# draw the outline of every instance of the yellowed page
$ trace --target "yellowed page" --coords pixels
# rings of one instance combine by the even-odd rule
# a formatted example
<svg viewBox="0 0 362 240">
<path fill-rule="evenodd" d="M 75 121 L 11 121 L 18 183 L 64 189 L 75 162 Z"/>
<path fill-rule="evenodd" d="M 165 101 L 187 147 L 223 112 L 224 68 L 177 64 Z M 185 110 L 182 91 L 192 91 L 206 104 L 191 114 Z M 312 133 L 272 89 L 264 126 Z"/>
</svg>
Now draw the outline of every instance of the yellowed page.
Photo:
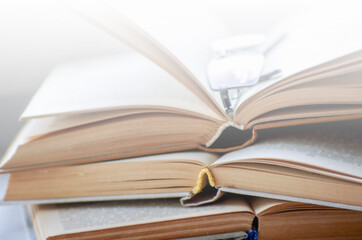
<svg viewBox="0 0 362 240">
<path fill-rule="evenodd" d="M 30 118 L 48 116 L 63 114 L 73 114 L 83 112 L 91 112 L 103 110 L 147 108 L 161 109 L 170 108 L 185 110 L 213 118 L 220 119 L 220 117 L 207 107 L 198 97 L 185 87 L 151 62 L 139 55 L 135 54 L 128 55 L 108 57 L 71 63 L 59 67 L 52 72 L 35 95 L 23 114 L 21 118 Z"/>
<path fill-rule="evenodd" d="M 114 110 L 94 112 L 87 112 L 75 114 L 67 115 L 59 115 L 40 118 L 32 119 L 28 120 L 31 130 L 28 134 L 28 140 L 34 140 L 44 136 L 44 135 L 64 130 L 69 129 L 70 131 L 76 127 L 83 126 L 88 124 L 100 122 L 114 118 L 117 118 L 131 116 L 139 116 L 152 113 L 152 114 L 157 113 L 163 114 L 164 113 L 171 113 L 192 116 L 196 118 L 206 118 L 201 114 L 182 109 L 167 108 L 153 107 L 151 106 L 147 108 L 140 108 L 130 109 L 132 108 Z"/>
<path fill-rule="evenodd" d="M 301 215 L 302 213 L 303 215 L 303 211 L 308 210 L 312 211 L 315 210 L 328 210 L 326 209 L 341 211 L 342 209 L 337 210 L 337 209 L 329 207 L 330 206 L 315 205 L 315 204 L 295 202 L 285 201 L 274 199 L 265 198 L 253 197 L 251 201 L 251 205 L 256 215 L 259 216 L 275 214 L 281 214 L 287 212 L 292 212 L 299 211 Z"/>
<path fill-rule="evenodd" d="M 220 165 L 228 163 L 246 163 L 250 162 L 271 165 L 275 165 L 298 169 L 306 171 L 356 182 L 362 184 L 362 149 L 360 144 L 362 140 L 362 120 L 356 120 L 333 123 L 316 124 L 307 126 L 298 126 L 286 128 L 278 128 L 264 131 L 260 133 L 259 141 L 244 149 L 228 153 L 224 155 L 213 164 Z"/>
<path fill-rule="evenodd" d="M 216 154 L 193 151 L 187 152 L 180 152 L 165 154 L 109 161 L 105 161 L 91 164 L 84 164 L 54 168 L 41 169 L 29 171 L 20 171 L 16 173 L 12 173 L 9 180 L 5 182 L 7 188 L 5 200 L 46 199 L 56 199 L 67 198 L 68 200 L 79 197 L 114 196 L 115 200 L 120 195 L 134 195 L 134 198 L 141 197 L 145 194 L 153 194 L 172 193 L 183 193 L 190 192 L 196 184 L 197 177 L 202 169 L 214 162 L 218 157 Z"/>
<path fill-rule="evenodd" d="M 209 166 L 219 158 L 218 154 L 211 153 L 199 151 L 184 151 L 182 152 L 178 152 L 161 154 L 132 158 L 120 160 L 118 160 L 123 162 L 132 161 L 132 162 L 139 161 L 150 161 L 157 160 L 155 161 L 163 160 L 172 161 L 176 160 L 182 162 L 182 160 L 189 160 L 203 163 L 205 166 Z M 195 181 L 196 183 L 196 178 Z"/>
<path fill-rule="evenodd" d="M 107 202 L 85 203 L 81 203 L 57 205 L 38 205 L 38 217 L 41 218 L 43 223 L 46 223 L 46 231 L 48 236 L 54 236 L 62 234 L 87 231 L 108 228 L 141 224 L 161 221 L 178 219 L 232 212 L 241 212 L 250 213 L 251 210 L 247 202 L 241 198 L 233 198 L 231 199 L 225 199 L 217 203 L 208 205 L 200 206 L 196 208 L 185 208 L 181 206 L 178 199 L 137 200 L 131 201 Z"/>
<path fill-rule="evenodd" d="M 31 133 L 28 134 L 29 140 L 34 140 L 41 136 L 43 136 L 52 132 L 63 130 L 87 124 L 102 121 L 108 119 L 130 115 L 143 113 L 147 113 L 152 112 L 152 109 L 126 109 L 124 110 L 114 110 L 95 112 L 83 113 L 68 115 L 54 116 L 32 119 L 28 121 L 31 126 Z"/>
<path fill-rule="evenodd" d="M 252 207 L 254 211 L 255 215 L 259 215 L 261 213 L 269 209 L 287 202 L 281 200 L 265 198 L 253 197 L 250 201 Z"/>
<path fill-rule="evenodd" d="M 248 106 L 248 115 L 243 120 L 263 119 L 265 113 L 276 111 L 281 109 L 287 112 L 290 108 L 290 113 L 293 113 L 293 110 L 298 109 L 300 110 L 305 109 L 305 115 L 300 118 L 309 118 L 314 117 L 309 113 L 308 108 L 314 107 L 319 108 L 323 111 L 325 106 L 327 108 L 331 105 L 340 106 L 340 113 L 336 115 L 345 115 L 343 105 L 355 106 L 355 111 L 351 114 L 357 114 L 361 112 L 362 108 L 362 94 L 361 88 L 337 87 L 320 86 L 316 87 L 290 89 L 287 91 L 280 92 L 263 99 L 258 100 L 258 103 L 253 103 L 253 107 Z M 244 122 L 245 126 L 250 126 L 249 122 Z M 281 118 L 279 119 L 275 119 L 280 121 L 285 119 Z M 325 115 L 323 116 L 334 116 L 332 115 Z M 296 114 L 295 119 L 298 117 Z"/>
<path fill-rule="evenodd" d="M 290 114 L 292 118 L 293 116 L 293 111 L 298 110 L 302 113 L 305 111 L 305 116 L 300 116 L 303 118 L 312 118 L 308 110 L 313 107 L 322 110 L 332 104 L 340 108 L 340 113 L 336 113 L 342 116 L 345 109 L 341 104 L 349 104 L 356 108 L 355 114 L 362 110 L 361 103 L 361 82 L 362 70 L 354 71 L 350 72 L 345 72 L 341 75 L 325 77 L 325 75 L 331 74 L 332 70 L 323 74 L 319 74 L 318 78 L 314 76 L 302 78 L 304 82 L 286 84 L 290 87 L 274 88 L 272 92 L 267 92 L 248 104 L 244 106 L 241 112 L 243 113 L 242 118 L 237 118 L 242 121 L 242 123 L 246 129 L 255 126 L 250 123 L 250 121 L 256 121 L 262 122 L 266 114 L 269 114 L 276 110 L 282 110 Z M 278 119 L 276 115 L 276 120 L 284 120 L 282 116 Z M 326 116 L 333 116 L 333 114 L 327 114 Z M 298 118 L 297 114 L 293 118 Z M 338 72 L 338 70 L 334 70 L 333 71 Z"/>
<path fill-rule="evenodd" d="M 284 109 L 278 110 L 265 114 L 264 114 L 262 118 L 257 118 L 250 122 L 246 126 L 246 128 L 260 124 L 276 121 L 293 120 L 298 119 L 301 121 L 306 118 L 315 118 L 317 119 L 321 117 L 332 116 L 352 116 L 357 114 L 362 115 L 362 108 L 358 105 L 327 105 L 323 106 L 317 105 L 315 106 L 311 106 L 302 108 L 288 109 Z"/>
</svg>

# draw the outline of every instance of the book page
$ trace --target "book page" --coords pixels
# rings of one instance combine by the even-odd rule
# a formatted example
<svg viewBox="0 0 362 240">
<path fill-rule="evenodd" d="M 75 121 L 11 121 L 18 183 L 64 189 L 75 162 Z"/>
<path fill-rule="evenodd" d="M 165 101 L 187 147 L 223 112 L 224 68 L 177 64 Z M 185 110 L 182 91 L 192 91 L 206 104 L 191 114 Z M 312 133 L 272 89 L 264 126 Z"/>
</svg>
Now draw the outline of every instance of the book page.
<svg viewBox="0 0 362 240">
<path fill-rule="evenodd" d="M 359 5 L 340 3 L 331 3 L 327 7 L 319 5 L 310 10 L 300 14 L 276 27 L 276 30 L 285 34 L 285 38 L 275 50 L 270 52 L 268 59 L 268 63 L 272 63 L 266 68 L 270 67 L 275 68 L 274 64 L 278 63 L 283 72 L 283 75 L 288 76 L 341 57 L 357 51 L 362 50 L 362 35 L 357 31 L 361 26 L 362 17 L 360 13 L 362 9 Z M 361 59 L 362 55 L 358 58 Z"/>
<path fill-rule="evenodd" d="M 184 65 L 209 93 L 213 95 L 221 107 L 222 103 L 218 93 L 211 90 L 208 83 L 206 73 L 208 64 L 213 57 L 216 57 L 216 53 L 211 49 L 211 42 L 231 36 L 232 32 L 221 22 L 208 6 L 207 2 L 193 1 L 169 1 L 159 0 L 154 2 L 135 1 L 131 4 L 116 4 L 118 1 L 110 1 L 115 8 L 142 28 L 159 42 Z"/>
<path fill-rule="evenodd" d="M 139 161 L 154 161 L 152 160 L 159 161 L 177 161 L 181 162 L 183 160 L 187 160 L 200 162 L 204 164 L 205 166 L 209 166 L 210 165 L 217 160 L 219 156 L 217 154 L 213 153 L 206 152 L 200 151 L 185 151 L 181 152 L 177 152 L 161 154 L 157 154 L 146 156 L 132 158 L 117 160 L 112 160 L 115 161 L 119 161 L 123 162 L 132 161 L 132 162 Z M 105 161 L 107 162 L 94 163 L 97 164 L 106 164 L 111 162 L 113 161 Z"/>
<path fill-rule="evenodd" d="M 63 114 L 73 114 L 83 112 L 90 112 L 121 109 L 135 109 L 139 108 L 143 109 L 147 108 L 156 112 L 162 110 L 162 111 L 173 109 L 196 113 L 213 118 L 220 119 L 219 115 L 216 114 L 209 108 L 192 92 L 148 60 L 137 54 L 128 54 L 130 55 L 108 57 L 87 60 L 66 64 L 55 69 L 46 80 L 33 98 L 23 114 L 21 118 L 29 118 L 49 116 Z"/>
<path fill-rule="evenodd" d="M 37 214 L 42 220 L 43 224 L 47 222 L 46 229 L 47 235 L 52 236 L 68 233 L 80 232 L 85 231 L 115 227 L 135 225 L 138 224 L 186 218 L 232 212 L 243 212 L 250 213 L 251 210 L 248 203 L 243 198 L 228 198 L 214 204 L 206 205 L 195 208 L 185 208 L 181 206 L 178 199 L 166 199 L 144 200 L 109 202 L 82 203 L 49 205 L 40 205 L 36 206 L 38 209 Z"/>
<path fill-rule="evenodd" d="M 205 59 L 209 58 L 211 54 L 206 54 L 205 49 L 209 48 L 210 40 L 215 40 L 225 35 L 225 29 L 207 10 L 204 5 L 198 4 L 194 2 L 185 3 L 184 1 L 175 2 L 163 1 L 142 2 L 138 1 L 127 2 L 111 1 L 107 1 L 107 4 L 100 4 L 94 1 L 90 4 L 81 4 L 72 2 L 70 5 L 78 15 L 148 58 L 180 82 L 198 96 L 201 100 L 218 114 L 223 117 L 228 118 L 220 106 L 221 102 L 216 102 L 210 90 L 206 88 L 207 84 L 203 84 L 199 82 L 205 83 Z M 196 73 L 193 69 L 197 69 Z"/>
<path fill-rule="evenodd" d="M 332 123 L 328 123 L 289 127 L 270 129 L 261 131 L 258 141 L 247 148 L 228 153 L 215 162 L 215 166 L 228 163 L 245 162 L 268 164 L 289 167 L 330 176 L 357 182 L 362 184 L 362 150 L 361 146 L 362 136 L 362 121 L 357 120 Z"/>
<path fill-rule="evenodd" d="M 265 74 L 278 69 L 281 70 L 281 77 L 260 83 L 243 94 L 239 103 L 240 108 L 244 107 L 243 102 L 265 89 L 281 81 L 297 77 L 309 72 L 314 74 L 332 66 L 333 70 L 337 70 L 337 66 L 342 66 L 362 59 L 362 34 L 355 30 L 361 28 L 362 17 L 360 13 L 362 9 L 360 5 L 353 4 L 337 3 L 328 3 L 328 9 L 324 4 L 316 5 L 308 11 L 303 12 L 293 17 L 282 22 L 269 32 L 271 36 L 282 36 L 278 44 L 267 53 L 263 73 Z M 344 58 L 343 61 L 336 61 L 340 58 Z M 350 57 L 343 57 L 350 55 Z"/>
<path fill-rule="evenodd" d="M 127 109 L 125 110 L 113 110 L 96 112 L 82 113 L 70 115 L 61 115 L 32 119 L 28 120 L 28 124 L 32 125 L 30 128 L 32 129 L 29 140 L 34 140 L 41 136 L 49 133 L 66 129 L 87 124 L 102 121 L 108 119 L 119 117 L 145 113 L 149 113 L 155 111 L 151 109 Z"/>
<path fill-rule="evenodd" d="M 299 211 L 301 215 L 303 211 L 307 211 L 332 209 L 334 209 L 328 206 L 317 205 L 308 203 L 295 202 L 285 201 L 274 199 L 254 197 L 250 200 L 252 208 L 257 216 L 266 215 L 277 214 L 281 214 L 287 212 L 295 212 Z"/>
<path fill-rule="evenodd" d="M 281 200 L 265 198 L 256 197 L 252 197 L 250 200 L 250 203 L 253 209 L 255 214 L 258 215 L 264 211 L 274 207 L 283 204 L 288 202 L 286 202 Z"/>
</svg>

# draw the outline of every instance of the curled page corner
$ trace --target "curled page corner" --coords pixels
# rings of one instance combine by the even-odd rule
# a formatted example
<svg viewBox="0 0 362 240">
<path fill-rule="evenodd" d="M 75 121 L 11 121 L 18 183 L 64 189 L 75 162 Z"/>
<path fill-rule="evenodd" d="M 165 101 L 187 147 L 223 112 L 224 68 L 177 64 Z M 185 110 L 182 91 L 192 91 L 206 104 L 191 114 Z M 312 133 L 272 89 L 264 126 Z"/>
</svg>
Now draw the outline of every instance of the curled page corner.
<svg viewBox="0 0 362 240">
<path fill-rule="evenodd" d="M 238 125 L 234 122 L 232 120 L 221 125 L 216 133 L 205 145 L 206 147 L 210 147 L 220 136 L 224 130 L 228 127 L 234 127 L 239 129 L 244 130 L 244 127 L 242 125 Z"/>
</svg>

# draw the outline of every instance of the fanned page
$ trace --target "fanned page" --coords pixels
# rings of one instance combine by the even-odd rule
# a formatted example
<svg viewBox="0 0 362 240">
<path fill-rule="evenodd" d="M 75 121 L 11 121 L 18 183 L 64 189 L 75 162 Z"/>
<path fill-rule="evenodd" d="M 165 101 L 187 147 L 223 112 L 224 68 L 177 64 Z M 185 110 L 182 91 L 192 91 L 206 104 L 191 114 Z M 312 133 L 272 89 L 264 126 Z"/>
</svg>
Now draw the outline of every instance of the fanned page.
<svg viewBox="0 0 362 240">
<path fill-rule="evenodd" d="M 261 96 L 252 103 L 245 107 L 243 111 L 247 115 L 243 115 L 243 126 L 247 129 L 258 124 L 270 123 L 271 128 L 279 124 L 288 124 L 288 120 L 296 120 L 302 122 L 314 121 L 315 122 L 322 120 L 327 121 L 326 117 L 345 118 L 356 118 L 361 116 L 362 112 L 362 96 L 361 91 L 362 83 L 360 80 L 362 75 L 362 71 L 358 71 L 336 76 L 319 79 L 318 80 L 294 86 L 273 94 L 267 94 Z"/>
<path fill-rule="evenodd" d="M 230 33 L 205 6 L 194 2 L 171 2 L 167 1 L 147 2 L 132 1 L 127 4 L 121 4 L 116 1 L 107 1 L 108 5 L 96 3 L 90 4 L 70 3 L 71 8 L 77 13 L 91 23 L 98 27 L 105 32 L 118 39 L 154 62 L 197 95 L 200 99 L 217 113 L 226 118 L 228 118 L 223 109 L 219 97 L 215 98 L 214 94 L 208 86 L 205 73 L 207 64 L 212 57 L 212 53 L 210 49 L 210 43 L 215 40 L 228 36 Z"/>
<path fill-rule="evenodd" d="M 209 108 L 192 92 L 148 60 L 137 54 L 127 54 L 129 55 L 106 57 L 87 60 L 65 64 L 57 68 L 49 75 L 28 106 L 22 116 L 23 119 L 61 115 L 83 114 L 102 111 L 111 116 L 120 115 L 127 112 L 130 114 L 138 110 L 140 112 L 144 110 L 159 112 L 168 112 L 172 111 L 202 117 L 208 117 L 221 120 L 219 116 Z M 86 119 L 92 118 L 92 116 L 85 116 Z M 113 112 L 105 112 L 108 110 L 113 110 Z M 123 110 L 116 113 L 115 110 Z"/>
<path fill-rule="evenodd" d="M 295 202 L 287 202 L 270 199 L 260 198 L 253 198 L 251 204 L 255 212 L 258 219 L 258 239 L 342 239 L 359 239 L 362 233 L 361 222 L 362 224 L 362 212 L 346 210 L 342 209 Z"/>
<path fill-rule="evenodd" d="M 108 57 L 71 63 L 58 67 L 46 80 L 36 94 L 23 114 L 23 119 L 30 119 L 2 159 L 1 166 L 9 164 L 15 167 L 62 162 L 69 160 L 80 161 L 90 161 L 114 159 L 172 151 L 194 149 L 210 140 L 225 119 L 214 111 L 189 89 L 144 57 L 135 53 L 129 55 Z M 75 140 L 78 144 L 69 144 Z M 187 126 L 185 130 L 179 126 Z"/>
<path fill-rule="evenodd" d="M 109 161 L 105 161 L 91 164 L 82 164 L 78 165 L 18 172 L 11 174 L 10 179 L 3 179 L 4 186 L 7 186 L 7 189 L 0 190 L 0 197 L 4 195 L 3 201 L 29 200 L 31 199 L 44 200 L 41 202 L 67 202 L 103 200 L 129 199 L 181 197 L 186 196 L 194 187 L 199 174 L 204 168 L 217 160 L 218 155 L 205 152 L 189 151 L 178 152 L 158 155 L 154 155 Z"/>
<path fill-rule="evenodd" d="M 312 210 L 325 210 L 327 209 L 332 210 L 341 211 L 341 209 L 335 209 L 330 207 L 311 204 L 295 202 L 284 201 L 275 199 L 264 198 L 252 197 L 250 201 L 250 203 L 254 211 L 255 215 L 259 217 L 265 215 L 281 214 L 291 212 L 300 212 L 301 215 L 305 211 Z"/>
<path fill-rule="evenodd" d="M 141 9 L 138 5 L 136 0 L 133 4 L 128 4 L 125 6 L 115 5 L 120 12 L 138 25 L 158 41 L 166 49 L 177 58 L 183 66 L 194 76 L 196 81 L 202 85 L 214 98 L 222 107 L 220 95 L 210 89 L 206 76 L 207 65 L 215 55 L 211 48 L 211 43 L 215 41 L 233 35 L 228 29 L 207 6 L 207 4 L 202 4 L 197 1 L 186 1 L 172 2 L 168 1 L 142 2 L 144 5 Z"/>
<path fill-rule="evenodd" d="M 343 4 L 330 3 L 326 9 L 324 6 L 315 7 L 311 10 L 301 13 L 294 17 L 276 26 L 270 33 L 271 38 L 281 37 L 281 40 L 267 53 L 263 73 L 266 74 L 276 70 L 282 71 L 280 77 L 263 82 L 252 88 L 244 93 L 240 100 L 236 115 L 235 121 L 239 124 L 245 125 L 251 120 L 255 118 L 246 116 L 255 109 L 260 109 L 264 104 L 257 105 L 258 101 L 264 99 L 268 103 L 272 101 L 266 99 L 273 94 L 277 97 L 280 92 L 298 84 L 313 81 L 360 70 L 362 69 L 362 34 L 355 29 L 361 29 L 361 6 L 353 4 Z M 295 99 L 303 99 L 299 97 L 293 97 L 283 101 L 284 104 L 288 103 L 290 107 L 308 105 L 309 103 L 303 103 L 295 102 Z M 323 99 L 328 99 L 334 103 L 340 98 L 329 98 L 325 97 Z M 270 109 L 265 109 L 264 112 L 273 111 L 274 101 Z M 330 84 L 326 83 L 324 86 L 327 91 Z M 321 100 L 316 99 L 314 104 L 318 104 Z M 321 89 L 321 97 L 325 89 Z M 342 82 L 343 77 L 339 76 Z"/>
<path fill-rule="evenodd" d="M 280 166 L 333 177 L 358 183 L 362 183 L 362 149 L 360 145 L 362 138 L 362 122 L 359 120 L 342 122 L 318 124 L 306 126 L 299 126 L 284 128 L 266 130 L 260 134 L 258 142 L 244 149 L 228 153 L 217 160 L 213 165 L 222 165 L 235 162 L 246 163 L 255 163 Z"/>
<path fill-rule="evenodd" d="M 66 234 L 115 228 L 119 227 L 143 225 L 138 227 L 140 233 L 147 228 L 152 229 L 152 224 L 149 228 L 146 224 L 166 221 L 170 229 L 168 231 L 172 231 L 176 232 L 178 227 L 173 225 L 172 221 L 179 219 L 190 219 L 187 221 L 192 222 L 191 218 L 237 212 L 242 213 L 250 213 L 249 221 L 252 219 L 251 209 L 248 203 L 241 198 L 230 198 L 211 205 L 201 206 L 197 208 L 183 208 L 177 199 L 138 200 L 134 201 L 110 202 L 86 203 L 55 205 L 37 205 L 32 207 L 34 224 L 43 227 L 40 231 L 46 236 L 54 236 Z M 243 230 L 248 230 L 250 222 L 245 220 L 245 222 L 234 223 L 240 226 L 248 226 Z M 196 227 L 200 225 L 197 221 L 193 223 Z M 99 234 L 96 231 L 92 234 Z M 167 228 L 163 227 L 164 232 Z M 103 237 L 98 235 L 99 239 Z M 199 234 L 195 233 L 196 237 Z"/>
</svg>

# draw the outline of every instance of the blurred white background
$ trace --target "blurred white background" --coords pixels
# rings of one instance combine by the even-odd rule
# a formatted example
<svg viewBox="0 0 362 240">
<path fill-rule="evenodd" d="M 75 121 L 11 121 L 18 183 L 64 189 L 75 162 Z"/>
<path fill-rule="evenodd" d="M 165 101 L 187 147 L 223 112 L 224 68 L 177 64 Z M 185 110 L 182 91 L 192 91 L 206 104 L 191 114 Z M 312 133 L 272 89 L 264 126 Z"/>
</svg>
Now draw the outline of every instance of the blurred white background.
<svg viewBox="0 0 362 240">
<path fill-rule="evenodd" d="M 59 2 L 40 0 L 14 0 L 10 1 L 0 0 L 0 140 L 0 156 L 2 156 L 21 125 L 18 121 L 20 115 L 41 83 L 54 66 L 66 61 L 106 55 L 120 54 L 129 51 L 127 47 L 82 19 L 70 11 Z M 201 4 L 208 4 L 222 20 L 236 33 L 263 33 L 279 21 L 316 4 L 327 4 L 327 1 L 299 0 L 295 1 L 281 0 L 255 0 L 251 1 L 241 0 L 205 1 Z M 120 1 L 121 4 L 128 4 L 133 1 Z"/>
<path fill-rule="evenodd" d="M 2 156 L 21 125 L 18 119 L 25 107 L 44 79 L 54 66 L 63 62 L 106 55 L 122 54 L 130 50 L 119 42 L 82 19 L 70 11 L 58 2 L 41 0 L 0 0 L 0 157 Z M 202 2 L 210 6 L 226 25 L 237 34 L 248 33 L 264 33 L 278 22 L 288 17 L 311 7 L 316 4 L 325 4 L 327 8 L 329 1 L 319 0 L 297 0 L 293 1 L 287 0 L 218 0 Z M 8 207 L 0 206 L 0 239 L 26 239 L 27 234 L 21 231 L 24 226 L 22 218 L 23 211 L 21 206 L 14 206 Z M 127 1 L 119 1 L 123 4 L 127 4 Z M 8 221 L 9 217 L 13 221 Z M 138 5 L 142 8 L 142 4 Z"/>
</svg>

